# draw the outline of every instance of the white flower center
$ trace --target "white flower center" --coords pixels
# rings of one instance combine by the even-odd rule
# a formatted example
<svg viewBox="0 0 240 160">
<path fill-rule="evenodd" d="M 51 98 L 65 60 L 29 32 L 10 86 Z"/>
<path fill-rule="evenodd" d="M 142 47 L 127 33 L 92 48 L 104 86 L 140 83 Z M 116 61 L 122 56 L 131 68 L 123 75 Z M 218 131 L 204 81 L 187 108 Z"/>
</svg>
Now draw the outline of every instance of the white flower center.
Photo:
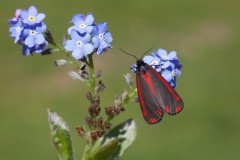
<svg viewBox="0 0 240 160">
<path fill-rule="evenodd" d="M 30 30 L 29 33 L 31 36 L 34 36 L 37 32 L 33 30 Z"/>
<path fill-rule="evenodd" d="M 77 47 L 81 47 L 83 43 L 81 42 L 83 41 L 77 41 L 76 44 Z"/>
<path fill-rule="evenodd" d="M 20 33 L 21 32 L 21 28 L 20 27 L 16 27 L 15 29 L 17 33 Z"/>
<path fill-rule="evenodd" d="M 98 39 L 103 39 L 104 37 L 102 33 L 100 33 L 98 37 L 100 38 Z"/>
<path fill-rule="evenodd" d="M 79 23 L 79 28 L 82 29 L 83 29 L 87 26 L 83 23 L 81 23 L 80 25 Z"/>
</svg>

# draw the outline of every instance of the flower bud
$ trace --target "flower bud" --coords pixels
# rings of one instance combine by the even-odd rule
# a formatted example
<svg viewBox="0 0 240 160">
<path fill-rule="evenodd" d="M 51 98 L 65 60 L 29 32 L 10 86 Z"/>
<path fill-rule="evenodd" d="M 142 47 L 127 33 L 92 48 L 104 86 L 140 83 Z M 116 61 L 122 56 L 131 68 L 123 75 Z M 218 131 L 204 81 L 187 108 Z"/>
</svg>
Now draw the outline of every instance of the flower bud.
<svg viewBox="0 0 240 160">
<path fill-rule="evenodd" d="M 101 129 L 98 129 L 100 130 L 96 130 L 98 131 L 96 132 L 98 136 L 98 137 L 102 137 L 106 131 Z"/>
<path fill-rule="evenodd" d="M 136 96 L 132 98 L 133 102 L 139 102 L 139 100 L 138 96 Z"/>
<path fill-rule="evenodd" d="M 91 117 L 87 116 L 85 119 L 87 125 L 90 126 L 92 125 L 92 121 Z"/>
<path fill-rule="evenodd" d="M 86 96 L 89 101 L 93 101 L 93 96 L 91 92 L 87 92 Z"/>
<path fill-rule="evenodd" d="M 120 95 L 116 95 L 115 98 L 115 99 L 114 103 L 116 107 L 120 105 L 121 103 L 121 96 Z"/>
<path fill-rule="evenodd" d="M 83 70 L 79 70 L 79 72 L 80 76 L 84 79 L 89 79 L 89 75 L 87 71 Z"/>
<path fill-rule="evenodd" d="M 98 122 L 98 126 L 102 126 L 103 125 L 103 121 L 102 117 L 99 117 L 97 121 Z"/>
<path fill-rule="evenodd" d="M 93 105 L 95 106 L 99 106 L 100 104 L 100 96 L 99 95 L 95 97 Z"/>
<path fill-rule="evenodd" d="M 63 59 L 58 59 L 60 60 L 56 60 L 54 63 L 55 65 L 59 67 L 62 66 L 66 65 L 67 63 L 67 61 Z"/>
<path fill-rule="evenodd" d="M 91 135 L 91 137 L 95 142 L 98 138 L 98 134 L 96 132 L 92 132 Z"/>
<path fill-rule="evenodd" d="M 128 74 L 124 75 L 126 81 L 128 85 L 132 86 L 133 82 L 133 80 L 131 74 L 127 73 Z"/>
<path fill-rule="evenodd" d="M 106 130 L 109 130 L 111 128 L 111 124 L 109 122 L 105 122 L 105 126 Z"/>
<path fill-rule="evenodd" d="M 95 88 L 96 93 L 98 93 L 102 92 L 105 88 L 104 83 L 100 80 Z"/>
<path fill-rule="evenodd" d="M 41 55 L 49 55 L 55 50 L 51 48 L 48 48 L 46 49 L 41 52 Z"/>
<path fill-rule="evenodd" d="M 49 43 L 55 46 L 56 44 L 54 41 L 52 33 L 48 30 L 45 32 L 45 37 L 48 42 Z"/>
<path fill-rule="evenodd" d="M 95 74 L 95 78 L 97 78 L 101 77 L 101 71 L 99 69 Z"/>
<path fill-rule="evenodd" d="M 78 127 L 75 129 L 79 136 L 80 136 L 85 139 L 88 139 L 88 137 L 83 127 Z"/>
<path fill-rule="evenodd" d="M 83 79 L 78 73 L 74 71 L 70 71 L 69 73 L 68 71 L 68 74 L 71 78 L 81 80 L 83 81 Z"/>
<path fill-rule="evenodd" d="M 114 116 L 114 107 L 112 106 L 107 106 L 109 107 L 105 107 L 105 114 L 108 116 L 106 117 L 110 117 Z"/>
<path fill-rule="evenodd" d="M 129 98 L 128 92 L 129 91 L 125 90 L 124 91 L 122 94 L 122 101 L 123 101 Z"/>
</svg>

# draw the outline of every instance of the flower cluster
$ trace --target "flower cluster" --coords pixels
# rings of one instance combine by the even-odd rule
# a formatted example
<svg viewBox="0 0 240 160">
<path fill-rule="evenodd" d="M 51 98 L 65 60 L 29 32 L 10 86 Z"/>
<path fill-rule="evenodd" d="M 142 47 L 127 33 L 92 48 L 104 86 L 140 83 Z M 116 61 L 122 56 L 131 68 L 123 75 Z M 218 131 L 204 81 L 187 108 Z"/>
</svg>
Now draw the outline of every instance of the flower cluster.
<svg viewBox="0 0 240 160">
<path fill-rule="evenodd" d="M 45 17 L 45 14 L 41 13 L 38 13 L 38 10 L 33 6 L 31 6 L 27 9 L 29 10 L 17 9 L 15 13 L 15 17 L 9 20 L 8 21 L 8 22 L 11 26 L 9 30 L 10 34 L 10 37 L 14 38 L 14 42 L 19 44 L 23 46 L 23 47 L 22 51 L 23 55 L 29 55 L 33 52 L 39 53 L 42 52 L 47 45 L 47 42 L 43 34 L 46 30 L 46 24 L 42 21 Z"/>
<path fill-rule="evenodd" d="M 111 48 L 113 47 L 109 44 L 112 42 L 112 37 L 111 33 L 107 31 L 108 26 L 106 22 L 102 22 L 98 24 L 95 23 L 93 15 L 90 12 L 89 14 L 85 16 L 84 14 L 77 14 L 73 16 L 71 23 L 75 24 L 68 29 L 68 33 L 71 37 L 71 40 L 66 40 L 64 43 L 64 47 L 67 51 L 71 51 L 72 52 L 72 56 L 76 59 L 81 59 L 94 52 L 96 52 L 98 55 L 102 53 L 108 49 L 106 48 Z"/>
<path fill-rule="evenodd" d="M 153 56 L 145 56 L 143 59 L 144 62 L 151 66 L 164 77 L 167 82 L 174 88 L 176 87 L 176 77 L 179 77 L 181 74 L 181 70 L 180 70 L 182 66 L 179 62 L 179 60 L 175 51 L 172 51 L 168 54 L 166 50 L 160 48 L 152 53 Z M 135 72 L 136 72 L 136 64 L 132 66 L 132 70 Z"/>
</svg>

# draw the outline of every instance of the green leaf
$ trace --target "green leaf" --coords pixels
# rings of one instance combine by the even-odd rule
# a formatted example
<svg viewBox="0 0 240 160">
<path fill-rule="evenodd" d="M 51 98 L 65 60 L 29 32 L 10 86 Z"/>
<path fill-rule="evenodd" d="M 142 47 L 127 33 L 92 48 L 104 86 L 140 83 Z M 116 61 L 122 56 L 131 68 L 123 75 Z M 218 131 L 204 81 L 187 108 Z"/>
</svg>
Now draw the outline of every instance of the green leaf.
<svg viewBox="0 0 240 160">
<path fill-rule="evenodd" d="M 131 145 L 134 140 L 135 140 L 137 131 L 136 130 L 136 124 L 134 120 L 130 119 L 120 124 L 112 129 L 106 134 L 105 134 L 101 140 L 102 140 L 102 146 L 108 143 L 113 139 L 117 138 L 118 140 L 118 144 L 117 148 L 114 153 L 113 153 L 109 159 L 114 160 L 116 160 L 123 155 L 124 151 Z"/>
<path fill-rule="evenodd" d="M 69 132 L 69 129 L 67 124 L 57 113 L 53 111 L 48 109 L 48 117 L 50 125 L 51 135 L 52 140 L 54 145 L 57 150 L 59 157 L 60 160 L 74 160 L 73 155 L 73 151 L 72 144 Z"/>
<path fill-rule="evenodd" d="M 118 146 L 118 140 L 116 139 L 110 139 L 112 140 L 108 141 L 109 142 L 103 145 L 99 148 L 93 152 L 91 154 L 89 157 L 90 160 L 104 160 L 109 159 L 109 158 L 116 150 Z"/>
</svg>

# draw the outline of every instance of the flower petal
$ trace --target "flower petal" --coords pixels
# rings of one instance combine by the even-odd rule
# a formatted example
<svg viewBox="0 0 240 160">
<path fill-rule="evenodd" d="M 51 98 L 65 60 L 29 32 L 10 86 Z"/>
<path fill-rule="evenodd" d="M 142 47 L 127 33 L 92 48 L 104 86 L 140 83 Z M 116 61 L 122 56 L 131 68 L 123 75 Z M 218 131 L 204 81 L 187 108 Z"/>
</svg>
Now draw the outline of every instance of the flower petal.
<svg viewBox="0 0 240 160">
<path fill-rule="evenodd" d="M 44 43 L 45 42 L 45 38 L 44 38 L 43 34 L 37 34 L 35 38 L 36 45 L 37 43 L 39 45 Z"/>
<path fill-rule="evenodd" d="M 162 59 L 166 59 L 167 55 L 167 51 L 161 48 L 159 49 L 158 49 L 157 53 Z"/>
<path fill-rule="evenodd" d="M 102 23 L 98 24 L 99 31 L 100 33 L 104 33 L 107 29 L 108 28 L 108 24 L 105 22 L 100 22 Z"/>
<path fill-rule="evenodd" d="M 79 47 L 77 47 L 77 49 L 76 47 L 72 53 L 72 56 L 77 59 L 79 59 L 83 58 L 83 52 L 81 48 Z"/>
<path fill-rule="evenodd" d="M 169 60 L 176 59 L 177 59 L 176 55 L 177 55 L 176 51 L 172 51 L 168 54 L 168 58 Z"/>
<path fill-rule="evenodd" d="M 84 55 L 92 53 L 94 49 L 92 44 L 88 43 L 87 44 L 83 44 L 82 49 L 83 49 Z"/>
<path fill-rule="evenodd" d="M 73 25 L 77 25 L 81 23 L 82 23 L 85 17 L 83 14 L 77 14 L 72 17 L 72 21 L 71 22 L 75 24 Z"/>
<path fill-rule="evenodd" d="M 39 13 L 36 17 L 36 22 L 38 23 L 42 21 L 46 16 L 45 14 L 41 13 Z"/>
<path fill-rule="evenodd" d="M 25 45 L 31 48 L 32 47 L 35 45 L 34 37 L 33 36 L 29 36 L 25 39 L 24 43 Z"/>
<path fill-rule="evenodd" d="M 45 23 L 43 22 L 41 22 L 37 28 L 36 26 L 36 32 L 41 33 L 42 33 L 47 30 L 45 29 L 47 28 Z"/>
<path fill-rule="evenodd" d="M 94 21 L 94 18 L 92 14 L 90 13 L 86 16 L 86 20 L 85 18 L 84 23 L 87 25 L 92 25 Z"/>
<path fill-rule="evenodd" d="M 104 35 L 104 38 L 107 43 L 108 43 L 112 42 L 113 38 L 112 40 L 112 36 L 110 32 L 106 32 Z"/>
<path fill-rule="evenodd" d="M 71 40 L 66 40 L 64 44 L 64 48 L 68 51 L 72 51 L 76 48 L 76 44 L 75 41 Z"/>
<path fill-rule="evenodd" d="M 168 61 L 163 61 L 165 62 L 162 62 L 161 68 L 166 69 L 168 67 L 172 65 L 173 64 Z"/>
<path fill-rule="evenodd" d="M 28 12 L 26 10 L 22 10 L 21 15 L 22 20 L 23 18 L 24 23 L 27 23 L 25 21 L 27 20 L 28 16 Z"/>
<path fill-rule="evenodd" d="M 76 30 L 72 30 L 71 32 L 71 36 L 72 40 L 77 41 L 81 40 L 81 37 Z"/>
<path fill-rule="evenodd" d="M 71 31 L 74 30 L 78 30 L 80 28 L 76 26 L 72 26 L 68 28 L 68 34 L 71 35 Z"/>
<path fill-rule="evenodd" d="M 99 30 L 97 26 L 94 26 L 92 29 L 92 35 L 94 36 L 98 36 L 99 34 Z"/>
<path fill-rule="evenodd" d="M 172 72 L 167 70 L 163 71 L 161 75 L 163 76 L 166 81 L 170 82 L 173 77 L 172 76 Z"/>
<path fill-rule="evenodd" d="M 95 37 L 93 37 L 92 40 L 93 46 L 94 48 L 98 48 L 100 44 L 100 42 L 99 38 Z"/>
<path fill-rule="evenodd" d="M 36 16 L 38 12 L 38 10 L 34 7 L 36 6 L 30 6 L 28 10 L 28 14 L 32 16 Z"/>
<path fill-rule="evenodd" d="M 175 69 L 175 73 L 176 77 L 179 77 L 181 74 L 181 70 L 177 69 Z"/>
<path fill-rule="evenodd" d="M 85 33 L 85 35 L 81 37 L 80 38 L 81 41 L 85 43 L 86 43 L 90 42 L 91 38 L 90 34 L 89 33 Z"/>
<path fill-rule="evenodd" d="M 143 59 L 144 62 L 150 65 L 151 65 L 151 64 L 154 59 L 152 56 L 145 56 Z"/>
<path fill-rule="evenodd" d="M 93 29 L 93 26 L 86 26 L 85 30 L 89 33 L 91 33 Z"/>
</svg>

